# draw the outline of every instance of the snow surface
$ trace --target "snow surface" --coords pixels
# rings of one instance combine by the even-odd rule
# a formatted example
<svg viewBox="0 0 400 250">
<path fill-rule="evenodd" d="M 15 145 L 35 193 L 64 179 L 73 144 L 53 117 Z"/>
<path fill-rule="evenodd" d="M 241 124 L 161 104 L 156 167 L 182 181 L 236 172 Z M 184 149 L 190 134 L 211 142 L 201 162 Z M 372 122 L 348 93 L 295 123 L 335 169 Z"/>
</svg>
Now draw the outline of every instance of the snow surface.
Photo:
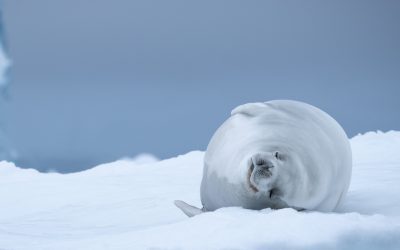
<svg viewBox="0 0 400 250">
<path fill-rule="evenodd" d="M 300 212 L 290 209 L 253 211 L 236 207 L 220 209 L 216 211 L 202 214 L 189 219 L 173 205 L 173 200 L 181 199 L 200 207 L 199 192 L 204 152 L 195 151 L 179 157 L 161 161 L 152 160 L 140 161 L 125 159 L 115 162 L 101 165 L 86 171 L 72 174 L 40 173 L 31 169 L 21 169 L 8 162 L 0 162 L 0 249 L 400 249 L 400 132 L 391 131 L 386 133 L 371 132 L 351 138 L 354 160 L 353 175 L 349 193 L 342 205 L 334 213 Z"/>
</svg>

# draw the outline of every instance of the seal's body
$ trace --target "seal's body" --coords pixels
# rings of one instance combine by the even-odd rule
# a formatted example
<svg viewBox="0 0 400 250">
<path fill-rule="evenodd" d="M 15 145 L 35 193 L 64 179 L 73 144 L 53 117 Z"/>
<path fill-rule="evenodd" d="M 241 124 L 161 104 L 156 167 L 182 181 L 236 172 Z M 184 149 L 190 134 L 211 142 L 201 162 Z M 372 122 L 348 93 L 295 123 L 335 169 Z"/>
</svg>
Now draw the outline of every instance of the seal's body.
<svg viewBox="0 0 400 250">
<path fill-rule="evenodd" d="M 347 136 L 339 124 L 330 116 L 316 107 L 298 101 L 277 100 L 264 103 L 252 103 L 239 106 L 232 111 L 231 115 L 214 134 L 208 146 L 205 156 L 203 177 L 201 185 L 201 199 L 203 206 L 202 211 L 212 211 L 221 207 L 236 206 L 253 209 L 292 207 L 301 210 L 331 211 L 337 206 L 348 190 L 352 167 L 351 150 Z M 201 212 L 182 202 L 177 202 L 178 207 L 190 216 Z"/>
</svg>

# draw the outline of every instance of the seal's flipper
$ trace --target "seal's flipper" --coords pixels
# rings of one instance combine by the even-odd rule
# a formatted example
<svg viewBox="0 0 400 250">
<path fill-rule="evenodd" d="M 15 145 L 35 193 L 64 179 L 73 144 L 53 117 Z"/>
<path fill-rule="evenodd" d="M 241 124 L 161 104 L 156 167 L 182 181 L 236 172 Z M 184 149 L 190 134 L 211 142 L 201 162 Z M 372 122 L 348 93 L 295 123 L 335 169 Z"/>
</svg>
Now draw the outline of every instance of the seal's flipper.
<svg viewBox="0 0 400 250">
<path fill-rule="evenodd" d="M 174 203 L 178 208 L 182 210 L 182 212 L 186 214 L 188 217 L 192 217 L 196 215 L 200 214 L 205 211 L 201 209 L 188 204 L 183 201 L 177 200 L 175 200 Z"/>
<path fill-rule="evenodd" d="M 236 114 L 241 114 L 249 116 L 255 116 L 263 112 L 267 106 L 268 107 L 271 104 L 267 103 L 264 103 L 258 102 L 260 103 L 250 103 L 241 105 L 237 107 L 231 111 L 231 116 L 235 115 Z"/>
</svg>

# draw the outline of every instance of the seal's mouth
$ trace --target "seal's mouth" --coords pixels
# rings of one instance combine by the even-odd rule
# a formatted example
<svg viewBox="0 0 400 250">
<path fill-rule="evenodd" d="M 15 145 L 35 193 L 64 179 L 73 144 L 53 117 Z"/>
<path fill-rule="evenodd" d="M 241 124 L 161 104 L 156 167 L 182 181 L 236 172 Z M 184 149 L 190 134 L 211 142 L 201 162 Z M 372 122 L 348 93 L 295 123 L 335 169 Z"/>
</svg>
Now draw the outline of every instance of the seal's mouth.
<svg viewBox="0 0 400 250">
<path fill-rule="evenodd" d="M 252 174 L 254 170 L 254 166 L 252 163 L 248 170 L 247 177 L 247 181 L 250 188 L 252 190 L 255 192 L 259 192 L 259 191 L 255 185 L 253 184 L 251 180 Z"/>
</svg>

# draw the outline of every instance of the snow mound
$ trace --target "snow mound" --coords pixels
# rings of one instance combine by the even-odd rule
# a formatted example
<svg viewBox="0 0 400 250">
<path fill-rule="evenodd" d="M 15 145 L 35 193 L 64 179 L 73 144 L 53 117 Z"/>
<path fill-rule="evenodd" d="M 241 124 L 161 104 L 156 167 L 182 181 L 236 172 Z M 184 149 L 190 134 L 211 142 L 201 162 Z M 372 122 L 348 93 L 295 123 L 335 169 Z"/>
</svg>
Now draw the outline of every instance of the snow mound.
<svg viewBox="0 0 400 250">
<path fill-rule="evenodd" d="M 137 164 L 144 164 L 153 163 L 159 161 L 159 159 L 153 155 L 152 154 L 144 153 L 142 154 L 140 154 L 132 158 L 130 157 L 124 157 L 120 160 L 129 161 L 131 161 L 136 163 Z"/>
<path fill-rule="evenodd" d="M 354 157 L 353 161 L 355 165 L 362 164 L 400 164 L 400 131 L 389 131 L 385 133 L 378 131 L 376 132 L 368 132 L 362 135 L 360 134 L 356 136 L 351 139 L 351 143 Z"/>
<path fill-rule="evenodd" d="M 161 161 L 151 160 L 147 161 L 123 160 L 101 165 L 86 171 L 72 174 L 40 173 L 34 170 L 21 169 L 8 162 L 0 162 L 0 249 L 400 249 L 400 132 L 392 131 L 385 133 L 371 132 L 351 138 L 354 162 L 352 182 L 346 198 L 335 213 L 300 212 L 290 209 L 253 211 L 235 207 L 202 214 L 189 219 L 173 205 L 173 200 L 181 199 L 200 207 L 199 193 L 204 152 L 191 152 L 185 155 Z"/>
</svg>

